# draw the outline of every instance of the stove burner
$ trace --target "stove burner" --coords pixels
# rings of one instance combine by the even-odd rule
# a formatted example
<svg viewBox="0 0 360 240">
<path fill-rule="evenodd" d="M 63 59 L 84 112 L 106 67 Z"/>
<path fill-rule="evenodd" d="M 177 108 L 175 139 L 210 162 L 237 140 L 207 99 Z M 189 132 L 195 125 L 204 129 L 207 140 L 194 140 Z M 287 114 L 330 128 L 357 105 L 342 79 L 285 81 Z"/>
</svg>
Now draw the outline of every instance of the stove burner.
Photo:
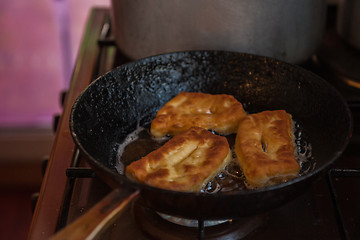
<svg viewBox="0 0 360 240">
<path fill-rule="evenodd" d="M 182 218 L 165 214 L 157 212 L 157 214 L 158 214 L 164 219 L 175 224 L 176 224 L 187 227 L 198 227 L 199 225 L 198 220 Z M 204 226 L 207 227 L 213 226 L 224 223 L 229 221 L 233 221 L 230 219 L 226 219 L 228 220 L 208 220 L 204 221 Z"/>
<path fill-rule="evenodd" d="M 132 210 L 136 222 L 144 232 L 144 233 L 153 238 L 161 240 L 189 239 L 201 239 L 200 228 L 198 228 L 198 220 L 181 219 L 176 217 L 169 217 L 169 215 L 164 214 L 160 214 L 150 209 L 136 203 L 134 203 Z M 257 215 L 233 220 L 204 221 L 204 230 L 203 239 L 215 239 L 219 240 L 232 239 L 242 239 L 257 230 L 266 223 L 266 214 Z"/>
</svg>

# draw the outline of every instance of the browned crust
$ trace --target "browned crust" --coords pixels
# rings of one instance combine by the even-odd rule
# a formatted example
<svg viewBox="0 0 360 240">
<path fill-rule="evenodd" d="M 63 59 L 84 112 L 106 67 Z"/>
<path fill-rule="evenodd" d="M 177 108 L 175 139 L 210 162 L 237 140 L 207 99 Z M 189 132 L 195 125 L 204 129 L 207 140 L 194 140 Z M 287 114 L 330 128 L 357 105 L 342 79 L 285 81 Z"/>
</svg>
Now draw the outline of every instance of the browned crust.
<svg viewBox="0 0 360 240">
<path fill-rule="evenodd" d="M 235 151 L 240 165 L 244 173 L 246 179 L 250 187 L 261 187 L 275 184 L 278 180 L 285 181 L 294 177 L 299 173 L 300 167 L 295 158 L 294 147 L 293 123 L 291 115 L 282 110 L 266 111 L 254 114 L 250 114 L 240 122 L 236 138 L 235 147 Z"/>
<path fill-rule="evenodd" d="M 168 102 L 157 112 L 156 116 L 151 125 L 151 132 L 154 137 L 162 137 L 168 134 L 174 136 L 194 126 L 201 127 L 206 129 L 213 130 L 220 134 L 227 134 L 236 133 L 238 124 L 241 119 L 246 116 L 246 114 L 241 103 L 236 100 L 233 96 L 224 94 L 213 95 L 198 92 L 194 93 L 186 92 L 182 92 Z"/>
<path fill-rule="evenodd" d="M 132 163 L 126 167 L 126 175 L 131 178 L 139 182 L 165 189 L 188 192 L 195 192 L 200 191 L 201 187 L 213 177 L 231 160 L 231 156 L 228 143 L 226 138 L 221 136 L 216 135 L 202 128 L 194 127 L 172 138 L 160 148 L 150 153 L 139 160 Z"/>
</svg>

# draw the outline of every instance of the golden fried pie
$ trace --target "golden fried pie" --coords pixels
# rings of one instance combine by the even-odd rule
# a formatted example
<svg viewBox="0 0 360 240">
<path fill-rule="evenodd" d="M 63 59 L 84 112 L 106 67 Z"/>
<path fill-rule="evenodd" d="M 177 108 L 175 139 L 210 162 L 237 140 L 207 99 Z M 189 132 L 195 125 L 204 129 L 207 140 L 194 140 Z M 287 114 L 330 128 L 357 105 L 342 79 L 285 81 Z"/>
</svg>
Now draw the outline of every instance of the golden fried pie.
<svg viewBox="0 0 360 240">
<path fill-rule="evenodd" d="M 246 114 L 241 103 L 236 100 L 233 96 L 224 94 L 215 95 L 197 92 L 182 92 L 165 104 L 157 113 L 151 124 L 151 134 L 156 137 L 162 137 L 169 134 L 173 136 L 182 132 L 194 126 L 212 130 L 220 134 L 227 134 L 236 133 L 237 127 L 239 122 Z"/>
<path fill-rule="evenodd" d="M 173 137 L 160 148 L 150 153 L 146 156 L 132 163 L 126 167 L 126 173 L 127 177 L 146 184 L 160 188 L 177 191 L 188 192 L 199 192 L 203 186 L 214 177 L 230 162 L 232 158 L 228 143 L 226 138 L 222 136 L 216 135 L 205 129 L 197 127 L 193 127 L 186 131 Z"/>
<path fill-rule="evenodd" d="M 300 167 L 295 158 L 294 139 L 293 129 L 294 131 L 292 116 L 283 110 L 278 110 L 274 111 L 266 111 L 254 114 L 249 114 L 240 122 L 235 143 L 235 152 L 239 163 L 242 169 L 247 182 L 250 188 L 262 187 L 271 185 L 286 181 L 298 175 Z"/>
</svg>

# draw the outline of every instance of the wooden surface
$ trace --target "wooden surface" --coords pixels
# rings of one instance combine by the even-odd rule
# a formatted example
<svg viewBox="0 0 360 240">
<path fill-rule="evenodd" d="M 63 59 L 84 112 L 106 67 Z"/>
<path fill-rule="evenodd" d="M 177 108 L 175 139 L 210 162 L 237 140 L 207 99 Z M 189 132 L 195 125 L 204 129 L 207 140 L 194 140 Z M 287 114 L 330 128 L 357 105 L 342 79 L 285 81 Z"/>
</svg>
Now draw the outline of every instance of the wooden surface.
<svg viewBox="0 0 360 240">
<path fill-rule="evenodd" d="M 109 12 L 105 9 L 95 9 L 91 12 L 79 54 L 77 63 L 75 67 L 70 88 L 65 100 L 63 112 L 60 119 L 51 153 L 49 158 L 49 162 L 47 168 L 41 188 L 38 203 L 35 210 L 29 233 L 29 238 L 34 240 L 47 239 L 55 233 L 58 220 L 60 216 L 63 202 L 63 196 L 66 189 L 68 179 L 65 174 L 67 168 L 71 166 L 73 157 L 75 150 L 75 145 L 70 134 L 69 123 L 70 111 L 75 100 L 78 96 L 93 79 L 93 73 L 88 69 L 94 69 L 95 67 L 99 51 L 97 40 L 106 15 Z M 95 11 L 101 14 L 96 15 Z"/>
</svg>

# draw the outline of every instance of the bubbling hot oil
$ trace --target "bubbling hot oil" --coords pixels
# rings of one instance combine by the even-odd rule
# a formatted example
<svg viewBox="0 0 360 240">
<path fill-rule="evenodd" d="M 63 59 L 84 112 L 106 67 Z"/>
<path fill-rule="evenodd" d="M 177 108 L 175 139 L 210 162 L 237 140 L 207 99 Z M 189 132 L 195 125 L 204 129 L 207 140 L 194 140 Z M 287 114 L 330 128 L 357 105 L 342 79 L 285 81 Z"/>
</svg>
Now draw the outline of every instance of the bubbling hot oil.
<svg viewBox="0 0 360 240">
<path fill-rule="evenodd" d="M 246 180 L 241 169 L 237 163 L 237 157 L 235 153 L 234 147 L 236 135 L 232 134 L 224 137 L 228 138 L 227 139 L 232 153 L 232 161 L 216 176 L 213 179 L 203 186 L 201 192 L 207 193 L 226 192 L 243 191 L 249 189 L 245 186 L 247 186 Z"/>
<path fill-rule="evenodd" d="M 295 129 L 294 133 L 295 137 L 295 157 L 298 162 L 300 166 L 300 169 L 299 176 L 301 176 L 305 175 L 315 169 L 316 163 L 312 155 L 312 147 L 311 143 L 308 142 L 303 135 L 304 135 L 303 130 L 300 124 L 296 123 L 296 121 L 294 121 Z"/>
<path fill-rule="evenodd" d="M 122 144 L 119 144 L 117 155 L 119 156 L 116 166 L 118 172 L 123 175 L 125 172 L 125 167 L 132 162 L 138 160 L 153 151 L 164 145 L 170 138 L 169 136 L 158 139 L 153 138 L 147 127 L 140 127 L 133 132 L 130 133 Z M 206 193 L 229 192 L 245 191 L 249 189 L 245 178 L 242 171 L 237 162 L 237 158 L 234 149 L 236 134 L 225 136 L 228 140 L 233 159 L 219 174 L 206 184 L 202 188 L 201 192 Z M 300 166 L 299 176 L 305 175 L 314 169 L 315 165 L 315 162 L 311 154 L 311 144 L 304 140 L 302 128 L 299 124 L 295 124 L 295 156 Z"/>
</svg>

